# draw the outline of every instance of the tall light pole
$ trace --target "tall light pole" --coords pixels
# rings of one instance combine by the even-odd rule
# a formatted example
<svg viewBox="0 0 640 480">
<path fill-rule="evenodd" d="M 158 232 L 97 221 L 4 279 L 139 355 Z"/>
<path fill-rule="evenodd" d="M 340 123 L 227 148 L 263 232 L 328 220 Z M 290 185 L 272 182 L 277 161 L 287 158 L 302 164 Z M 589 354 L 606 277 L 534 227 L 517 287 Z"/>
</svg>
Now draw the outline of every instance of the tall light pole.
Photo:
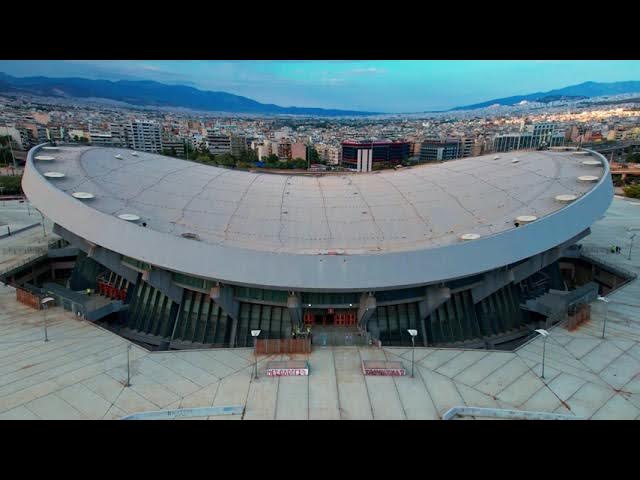
<svg viewBox="0 0 640 480">
<path fill-rule="evenodd" d="M 43 231 L 43 236 L 46 237 L 46 233 L 45 220 L 43 213 L 38 209 L 37 210 L 40 215 L 41 215 Z"/>
<path fill-rule="evenodd" d="M 55 300 L 55 299 L 51 297 L 47 297 L 41 300 L 41 302 L 42 308 L 43 306 L 44 324 L 45 342 L 48 342 L 47 321 L 47 314 L 48 306 L 51 302 Z"/>
<path fill-rule="evenodd" d="M 550 333 L 546 330 L 542 329 L 537 329 L 534 331 L 543 336 L 543 352 L 542 367 L 542 371 L 541 378 L 544 379 L 545 354 L 546 352 L 546 338 L 549 334 Z"/>
<path fill-rule="evenodd" d="M 606 298 L 602 296 L 598 295 L 597 300 L 604 303 L 605 305 L 605 313 L 603 327 L 602 337 L 604 340 L 605 336 L 605 332 L 607 319 L 608 313 L 608 306 L 609 300 Z"/>
<path fill-rule="evenodd" d="M 409 329 L 407 330 L 410 335 L 411 335 L 412 345 L 413 345 L 412 350 L 412 363 L 411 376 L 413 379 L 414 375 L 414 362 L 415 342 L 415 338 L 417 335 L 417 330 L 413 329 Z"/>
<path fill-rule="evenodd" d="M 629 251 L 628 260 L 631 260 L 631 255 L 633 243 L 633 241 L 636 235 L 637 234 L 633 233 L 630 238 L 630 247 Z"/>
<path fill-rule="evenodd" d="M 127 346 L 127 380 L 126 387 L 129 387 L 130 385 L 130 351 L 132 346 L 130 342 Z"/>
<path fill-rule="evenodd" d="M 254 364 L 255 374 L 254 379 L 258 379 L 257 357 L 257 338 L 261 332 L 262 331 L 258 329 L 256 330 L 251 330 L 251 334 L 254 340 Z"/>
</svg>

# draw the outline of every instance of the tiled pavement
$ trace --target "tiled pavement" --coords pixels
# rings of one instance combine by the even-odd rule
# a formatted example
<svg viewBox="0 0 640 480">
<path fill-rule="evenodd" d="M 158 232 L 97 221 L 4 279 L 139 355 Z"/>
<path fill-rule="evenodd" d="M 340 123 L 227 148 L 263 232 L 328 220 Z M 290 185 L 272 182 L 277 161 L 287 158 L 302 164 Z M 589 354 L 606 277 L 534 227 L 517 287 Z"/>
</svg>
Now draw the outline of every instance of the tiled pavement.
<svg viewBox="0 0 640 480">
<path fill-rule="evenodd" d="M 134 345 L 131 350 L 131 387 L 125 387 L 127 341 L 56 307 L 48 311 L 49 342 L 44 343 L 42 314 L 16 302 L 14 289 L 0 286 L 0 419 L 116 419 L 132 413 L 169 408 L 236 405 L 245 405 L 244 419 L 438 419 L 448 408 L 464 405 L 555 412 L 595 419 L 640 419 L 640 282 L 635 281 L 611 295 L 609 306 L 596 302 L 592 307 L 592 320 L 571 333 L 562 326 L 552 328 L 546 344 L 545 379 L 541 379 L 542 340 L 541 336 L 513 352 L 417 348 L 415 377 L 363 377 L 360 368 L 361 359 L 400 359 L 410 373 L 411 367 L 411 348 L 316 347 L 309 357 L 311 375 L 307 377 L 269 378 L 264 375 L 266 360 L 288 358 L 280 355 L 260 359 L 260 379 L 252 380 L 253 355 L 251 349 L 220 349 L 174 352 L 148 352 Z M 624 234 L 620 230 L 629 224 L 626 209 L 640 216 L 640 206 L 615 200 L 612 214 L 594 226 L 584 245 L 605 245 Z M 606 260 L 640 273 L 640 250 L 629 262 L 626 255 L 610 255 Z M 601 338 L 605 313 L 607 317 L 606 338 Z M 238 415 L 218 419 L 240 419 Z"/>
</svg>

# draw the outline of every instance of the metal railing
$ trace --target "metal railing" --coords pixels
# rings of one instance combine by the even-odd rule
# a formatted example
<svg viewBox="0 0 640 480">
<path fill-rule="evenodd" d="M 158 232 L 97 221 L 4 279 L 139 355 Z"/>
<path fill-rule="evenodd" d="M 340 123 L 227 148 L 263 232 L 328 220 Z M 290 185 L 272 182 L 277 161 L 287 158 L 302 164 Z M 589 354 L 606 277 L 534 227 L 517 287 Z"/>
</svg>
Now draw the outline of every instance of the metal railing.
<svg viewBox="0 0 640 480">
<path fill-rule="evenodd" d="M 129 415 L 121 418 L 121 420 L 151 420 L 172 419 L 190 417 L 203 417 L 227 415 L 242 415 L 244 408 L 240 405 L 236 406 L 201 407 L 180 409 L 141 412 Z"/>
<path fill-rule="evenodd" d="M 442 417 L 443 420 L 451 420 L 458 416 L 463 417 L 485 417 L 502 419 L 525 420 L 581 420 L 582 418 L 572 415 L 527 411 L 503 409 L 459 406 L 457 406 L 448 410 Z"/>
<path fill-rule="evenodd" d="M 355 332 L 351 331 L 347 332 L 333 331 L 327 331 L 325 332 L 317 332 L 312 334 L 312 344 L 319 346 L 367 346 L 372 344 L 372 336 L 367 332 Z"/>
<path fill-rule="evenodd" d="M 16 254 L 27 253 L 33 253 L 18 263 L 11 265 L 0 272 L 0 277 L 4 276 L 13 271 L 20 269 L 28 264 L 45 257 L 48 255 L 48 251 L 61 245 L 61 240 L 57 239 L 49 242 L 45 245 L 40 246 L 18 247 L 3 247 L 3 254 L 12 253 Z"/>
</svg>

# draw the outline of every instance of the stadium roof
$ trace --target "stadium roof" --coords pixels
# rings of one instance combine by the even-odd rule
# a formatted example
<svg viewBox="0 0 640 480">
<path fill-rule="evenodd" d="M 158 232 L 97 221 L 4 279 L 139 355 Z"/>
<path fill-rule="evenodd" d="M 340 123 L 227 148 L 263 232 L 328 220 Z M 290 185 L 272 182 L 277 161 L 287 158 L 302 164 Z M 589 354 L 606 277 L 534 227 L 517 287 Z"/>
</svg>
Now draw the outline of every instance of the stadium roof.
<svg viewBox="0 0 640 480">
<path fill-rule="evenodd" d="M 390 289 L 430 284 L 473 275 L 507 265 L 576 241 L 607 209 L 614 193 L 606 160 L 599 154 L 547 151 L 504 153 L 410 168 L 362 174 L 306 175 L 283 175 L 229 170 L 151 154 L 123 149 L 62 146 L 51 161 L 37 160 L 39 147 L 30 150 L 21 186 L 32 203 L 56 224 L 92 245 L 146 262 L 155 267 L 235 284 L 295 290 L 336 291 Z M 49 170 L 63 173 L 65 177 L 49 178 L 42 175 Z M 537 217 L 515 228 L 516 217 Z M 575 201 L 555 200 L 558 195 L 576 195 Z M 123 213 L 141 217 L 137 222 L 120 218 Z M 586 159 L 603 161 L 603 165 L 583 165 Z M 84 199 L 73 198 L 74 193 L 92 194 Z M 585 176 L 595 177 L 595 181 L 578 181 Z"/>
<path fill-rule="evenodd" d="M 51 183 L 68 194 L 81 191 L 96 195 L 88 205 L 108 215 L 136 214 L 153 230 L 177 236 L 194 232 L 202 242 L 268 251 L 298 253 L 327 253 L 331 251 L 350 253 L 377 253 L 421 249 L 458 242 L 461 234 L 472 233 L 483 237 L 513 228 L 516 217 L 529 214 L 541 218 L 565 207 L 554 198 L 563 194 L 584 195 L 595 183 L 578 182 L 578 175 L 602 175 L 603 167 L 583 166 L 584 156 L 566 152 L 534 151 L 496 154 L 377 173 L 317 176 L 279 175 L 229 170 L 142 152 L 133 157 L 130 150 L 113 148 L 61 147 L 53 162 L 34 162 L 41 173 L 52 169 L 64 173 L 65 177 Z"/>
</svg>

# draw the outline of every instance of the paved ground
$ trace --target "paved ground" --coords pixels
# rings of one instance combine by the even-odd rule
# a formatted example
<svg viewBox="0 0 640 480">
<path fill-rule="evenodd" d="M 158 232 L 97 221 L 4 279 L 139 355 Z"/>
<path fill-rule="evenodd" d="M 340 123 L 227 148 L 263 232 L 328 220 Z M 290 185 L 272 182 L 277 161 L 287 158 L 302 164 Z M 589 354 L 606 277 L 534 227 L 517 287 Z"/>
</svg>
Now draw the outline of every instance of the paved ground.
<svg viewBox="0 0 640 480">
<path fill-rule="evenodd" d="M 560 325 L 552 329 L 546 345 L 545 380 L 541 379 L 542 338 L 538 338 L 514 352 L 504 352 L 416 348 L 416 377 L 363 377 L 359 366 L 362 359 L 401 360 L 410 373 L 412 349 L 392 348 L 317 347 L 309 357 L 311 376 L 270 378 L 263 375 L 267 360 L 289 358 L 283 355 L 260 359 L 260 379 L 252 380 L 252 353 L 250 349 L 222 349 L 176 352 L 148 352 L 134 345 L 132 349 L 131 387 L 126 387 L 126 352 L 129 342 L 86 321 L 82 321 L 57 307 L 48 312 L 48 343 L 43 342 L 43 315 L 16 302 L 13 288 L 0 287 L 0 419 L 116 419 L 134 412 L 169 408 L 235 405 L 245 405 L 244 419 L 439 419 L 449 408 L 460 405 L 509 408 L 569 414 L 590 419 L 640 419 L 640 284 L 637 280 L 610 296 L 610 304 L 597 303 L 592 306 L 592 320 L 572 333 Z M 602 253 L 603 259 L 640 273 L 640 245 L 628 261 L 628 228 L 640 227 L 640 205 L 617 199 L 605 218 L 594 225 L 592 235 L 583 242 L 586 248 Z M 606 254 L 604 249 L 612 243 L 622 246 L 623 254 Z M 601 338 L 605 312 L 607 316 L 606 339 Z M 216 418 L 240 419 L 236 416 Z"/>
<path fill-rule="evenodd" d="M 13 233 L 19 229 L 37 223 L 41 224 L 24 231 L 0 238 L 0 273 L 10 270 L 46 252 L 48 243 L 58 239 L 57 235 L 52 234 L 52 223 L 45 218 L 46 236 L 41 225 L 42 218 L 38 212 L 27 203 L 21 203 L 17 200 L 10 200 L 6 201 L 0 200 L 0 236 L 6 235 L 8 225 Z"/>
</svg>

